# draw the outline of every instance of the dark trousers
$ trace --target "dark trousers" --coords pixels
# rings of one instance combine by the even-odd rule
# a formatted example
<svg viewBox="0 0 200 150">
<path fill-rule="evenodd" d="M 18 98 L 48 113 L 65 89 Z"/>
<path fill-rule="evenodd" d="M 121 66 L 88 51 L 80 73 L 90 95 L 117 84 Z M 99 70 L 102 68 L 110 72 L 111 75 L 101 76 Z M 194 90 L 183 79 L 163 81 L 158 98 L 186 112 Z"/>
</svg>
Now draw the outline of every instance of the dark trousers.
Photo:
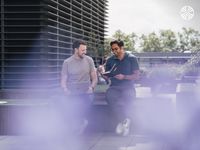
<svg viewBox="0 0 200 150">
<path fill-rule="evenodd" d="M 65 95 L 62 99 L 59 105 L 60 112 L 61 112 L 66 124 L 69 128 L 73 128 L 80 125 L 82 123 L 83 119 L 88 119 L 89 114 L 93 99 L 93 94 L 81 94 L 77 95 Z"/>
<path fill-rule="evenodd" d="M 122 121 L 126 118 L 132 118 L 132 112 L 131 114 L 133 107 L 133 102 L 136 96 L 135 88 L 133 87 L 123 87 L 115 86 L 111 86 L 107 89 L 106 94 L 106 99 L 109 105 L 112 115 L 117 122 L 121 122 Z"/>
</svg>

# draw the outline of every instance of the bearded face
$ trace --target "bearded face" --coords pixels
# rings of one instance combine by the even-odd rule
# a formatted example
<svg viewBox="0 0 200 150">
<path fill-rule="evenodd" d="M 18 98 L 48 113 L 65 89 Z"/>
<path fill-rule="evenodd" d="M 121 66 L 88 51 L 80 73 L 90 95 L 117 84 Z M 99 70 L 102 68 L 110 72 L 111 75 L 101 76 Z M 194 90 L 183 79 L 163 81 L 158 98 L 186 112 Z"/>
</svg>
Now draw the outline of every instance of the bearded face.
<svg viewBox="0 0 200 150">
<path fill-rule="evenodd" d="M 119 47 L 118 44 L 113 44 L 111 47 L 111 49 L 113 53 L 116 57 L 120 56 L 123 52 L 123 47 Z"/>
<path fill-rule="evenodd" d="M 87 46 L 85 45 L 80 45 L 78 49 L 76 49 L 76 54 L 79 58 L 83 58 L 87 52 Z"/>
</svg>

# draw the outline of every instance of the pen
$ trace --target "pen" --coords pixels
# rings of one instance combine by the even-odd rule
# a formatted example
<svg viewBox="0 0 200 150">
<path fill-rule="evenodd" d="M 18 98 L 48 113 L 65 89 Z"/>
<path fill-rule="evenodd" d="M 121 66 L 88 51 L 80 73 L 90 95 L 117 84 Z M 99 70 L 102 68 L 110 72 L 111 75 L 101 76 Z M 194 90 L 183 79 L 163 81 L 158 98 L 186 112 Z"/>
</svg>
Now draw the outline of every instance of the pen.
<svg viewBox="0 0 200 150">
<path fill-rule="evenodd" d="M 116 68 L 114 69 L 114 66 L 115 68 L 116 64 L 115 64 L 114 64 L 111 69 L 110 72 L 113 71 L 113 68 L 114 70 L 115 72 Z"/>
</svg>

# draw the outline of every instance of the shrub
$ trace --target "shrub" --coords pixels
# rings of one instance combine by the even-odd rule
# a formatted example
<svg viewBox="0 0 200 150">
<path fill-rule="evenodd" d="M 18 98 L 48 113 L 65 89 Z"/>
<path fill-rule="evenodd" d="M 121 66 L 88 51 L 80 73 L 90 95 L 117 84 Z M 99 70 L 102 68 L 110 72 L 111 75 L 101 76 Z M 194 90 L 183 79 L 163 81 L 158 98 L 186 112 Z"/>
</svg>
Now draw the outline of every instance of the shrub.
<svg viewBox="0 0 200 150">
<path fill-rule="evenodd" d="M 200 74 L 200 52 L 197 53 L 197 54 L 193 56 L 189 61 L 188 59 L 188 62 L 184 64 L 181 68 L 181 72 L 182 76 L 199 76 Z"/>
<path fill-rule="evenodd" d="M 161 65 L 153 68 L 151 68 L 153 69 L 149 72 L 148 77 L 150 81 L 152 81 L 153 84 L 160 83 L 164 83 L 174 81 L 177 77 L 178 73 L 177 68 L 175 65 Z"/>
</svg>

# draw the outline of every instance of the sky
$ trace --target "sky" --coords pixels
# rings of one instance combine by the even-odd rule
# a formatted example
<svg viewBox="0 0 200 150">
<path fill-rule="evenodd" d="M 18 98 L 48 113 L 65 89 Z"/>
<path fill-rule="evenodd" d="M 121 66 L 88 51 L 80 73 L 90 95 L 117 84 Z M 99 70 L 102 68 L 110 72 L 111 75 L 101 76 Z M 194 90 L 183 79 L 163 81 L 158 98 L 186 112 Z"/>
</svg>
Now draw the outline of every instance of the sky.
<svg viewBox="0 0 200 150">
<path fill-rule="evenodd" d="M 109 38 L 114 34 L 116 30 L 120 29 L 123 32 L 129 34 L 133 32 L 137 34 L 145 34 L 153 32 L 157 32 L 161 29 L 170 29 L 176 32 L 181 30 L 182 27 L 190 27 L 196 30 L 200 30 L 200 0 L 108 0 L 108 25 L 107 34 Z M 193 10 L 189 9 L 189 14 L 194 16 L 190 19 L 186 20 L 181 17 L 181 14 L 185 13 L 187 15 L 184 10 L 180 10 L 185 6 L 190 6 Z"/>
</svg>

